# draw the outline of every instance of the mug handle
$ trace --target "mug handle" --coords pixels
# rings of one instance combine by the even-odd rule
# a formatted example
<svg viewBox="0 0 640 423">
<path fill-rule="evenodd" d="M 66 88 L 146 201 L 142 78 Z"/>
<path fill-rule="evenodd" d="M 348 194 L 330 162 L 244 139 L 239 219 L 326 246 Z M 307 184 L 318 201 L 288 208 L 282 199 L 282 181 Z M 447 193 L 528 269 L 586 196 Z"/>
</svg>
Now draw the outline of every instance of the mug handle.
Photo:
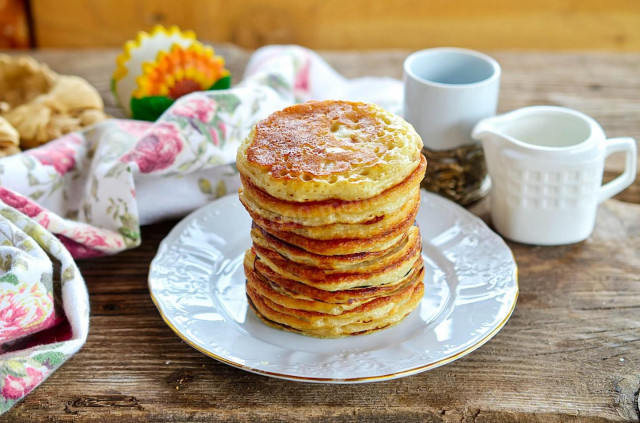
<svg viewBox="0 0 640 423">
<path fill-rule="evenodd" d="M 606 184 L 600 187 L 598 199 L 599 203 L 617 194 L 632 184 L 636 177 L 637 159 L 637 149 L 635 139 L 628 137 L 621 137 L 619 138 L 612 138 L 607 140 L 605 158 L 614 153 L 619 152 L 624 152 L 626 157 L 624 172 L 619 176 Z"/>
</svg>

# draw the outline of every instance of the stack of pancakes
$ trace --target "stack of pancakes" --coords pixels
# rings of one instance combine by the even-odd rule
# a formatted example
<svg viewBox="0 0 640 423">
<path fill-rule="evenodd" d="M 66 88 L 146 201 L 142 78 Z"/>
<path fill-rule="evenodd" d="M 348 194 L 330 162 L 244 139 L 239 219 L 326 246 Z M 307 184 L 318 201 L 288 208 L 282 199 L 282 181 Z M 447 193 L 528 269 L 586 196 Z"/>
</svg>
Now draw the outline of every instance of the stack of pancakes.
<svg viewBox="0 0 640 423">
<path fill-rule="evenodd" d="M 420 230 L 414 224 L 420 201 L 419 185 L 425 173 L 426 159 L 421 155 L 422 141 L 412 127 L 402 119 L 374 105 L 339 101 L 307 102 L 287 108 L 258 123 L 238 149 L 237 164 L 243 185 L 239 194 L 241 201 L 253 219 L 251 234 L 253 245 L 245 254 L 246 290 L 250 306 L 265 323 L 283 329 L 317 337 L 338 337 L 368 333 L 397 324 L 417 307 L 424 293 Z"/>
</svg>

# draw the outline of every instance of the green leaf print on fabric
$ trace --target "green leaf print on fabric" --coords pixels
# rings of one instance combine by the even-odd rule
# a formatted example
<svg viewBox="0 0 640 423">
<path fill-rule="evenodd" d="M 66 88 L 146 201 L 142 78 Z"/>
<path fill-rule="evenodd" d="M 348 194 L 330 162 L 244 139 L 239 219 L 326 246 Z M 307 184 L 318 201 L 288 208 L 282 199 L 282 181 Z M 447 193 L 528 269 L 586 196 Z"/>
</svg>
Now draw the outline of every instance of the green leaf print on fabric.
<svg viewBox="0 0 640 423">
<path fill-rule="evenodd" d="M 75 271 L 73 266 L 69 266 L 63 270 L 61 276 L 61 278 L 63 285 L 69 281 L 71 281 L 75 276 Z"/>
<path fill-rule="evenodd" d="M 9 283 L 16 286 L 20 283 L 16 275 L 12 273 L 7 273 L 1 276 L 0 277 L 0 283 Z"/>
<path fill-rule="evenodd" d="M 220 94 L 214 96 L 220 110 L 229 113 L 233 113 L 240 104 L 241 102 L 237 95 L 230 93 Z"/>
<path fill-rule="evenodd" d="M 43 353 L 37 354 L 32 357 L 33 360 L 51 369 L 58 367 L 61 364 L 68 358 L 64 353 L 57 351 L 48 351 Z"/>
</svg>

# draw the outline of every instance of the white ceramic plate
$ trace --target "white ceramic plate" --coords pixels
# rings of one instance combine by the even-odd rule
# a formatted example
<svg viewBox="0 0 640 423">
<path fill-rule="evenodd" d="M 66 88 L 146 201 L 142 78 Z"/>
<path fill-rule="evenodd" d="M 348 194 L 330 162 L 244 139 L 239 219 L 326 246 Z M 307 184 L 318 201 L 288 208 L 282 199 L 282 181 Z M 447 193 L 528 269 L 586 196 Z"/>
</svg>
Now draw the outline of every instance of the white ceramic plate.
<svg viewBox="0 0 640 423">
<path fill-rule="evenodd" d="M 426 269 L 424 298 L 418 308 L 397 326 L 373 334 L 339 339 L 317 339 L 268 327 L 257 318 L 248 306 L 244 289 L 243 253 L 250 245 L 250 218 L 235 195 L 224 197 L 194 212 L 179 223 L 162 242 L 150 268 L 149 285 L 152 298 L 166 323 L 186 342 L 206 355 L 241 369 L 269 376 L 300 381 L 334 383 L 366 382 L 401 377 L 438 367 L 463 356 L 483 345 L 502 328 L 514 309 L 518 293 L 516 264 L 508 246 L 479 219 L 457 205 L 441 197 L 423 191 L 417 222 L 421 228 Z"/>
</svg>

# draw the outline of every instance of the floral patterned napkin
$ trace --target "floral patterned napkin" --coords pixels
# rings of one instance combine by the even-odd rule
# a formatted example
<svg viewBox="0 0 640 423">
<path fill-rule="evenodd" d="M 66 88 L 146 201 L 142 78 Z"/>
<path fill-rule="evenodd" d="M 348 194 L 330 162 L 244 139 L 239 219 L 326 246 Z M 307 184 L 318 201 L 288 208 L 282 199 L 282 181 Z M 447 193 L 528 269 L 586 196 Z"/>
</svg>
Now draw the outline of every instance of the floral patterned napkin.
<svg viewBox="0 0 640 423">
<path fill-rule="evenodd" d="M 81 348 L 87 337 L 89 321 L 89 303 L 86 287 L 78 269 L 69 252 L 57 238 L 27 216 L 0 202 L 0 341 L 0 413 L 5 411 L 40 383 L 60 365 Z"/>
<path fill-rule="evenodd" d="M 85 285 L 71 257 L 86 258 L 116 253 L 140 245 L 140 226 L 171 217 L 181 216 L 220 196 L 238 191 L 239 179 L 234 163 L 237 146 L 258 120 L 288 105 L 309 100 L 330 98 L 373 102 L 398 113 L 401 103 L 401 82 L 390 78 L 345 79 L 312 51 L 296 46 L 269 46 L 256 51 L 248 64 L 243 82 L 230 90 L 193 93 L 180 99 L 154 123 L 126 120 L 108 120 L 82 132 L 73 133 L 38 148 L 0 160 L 0 412 L 5 411 L 37 385 L 80 347 L 86 338 L 88 325 L 88 303 Z"/>
</svg>

